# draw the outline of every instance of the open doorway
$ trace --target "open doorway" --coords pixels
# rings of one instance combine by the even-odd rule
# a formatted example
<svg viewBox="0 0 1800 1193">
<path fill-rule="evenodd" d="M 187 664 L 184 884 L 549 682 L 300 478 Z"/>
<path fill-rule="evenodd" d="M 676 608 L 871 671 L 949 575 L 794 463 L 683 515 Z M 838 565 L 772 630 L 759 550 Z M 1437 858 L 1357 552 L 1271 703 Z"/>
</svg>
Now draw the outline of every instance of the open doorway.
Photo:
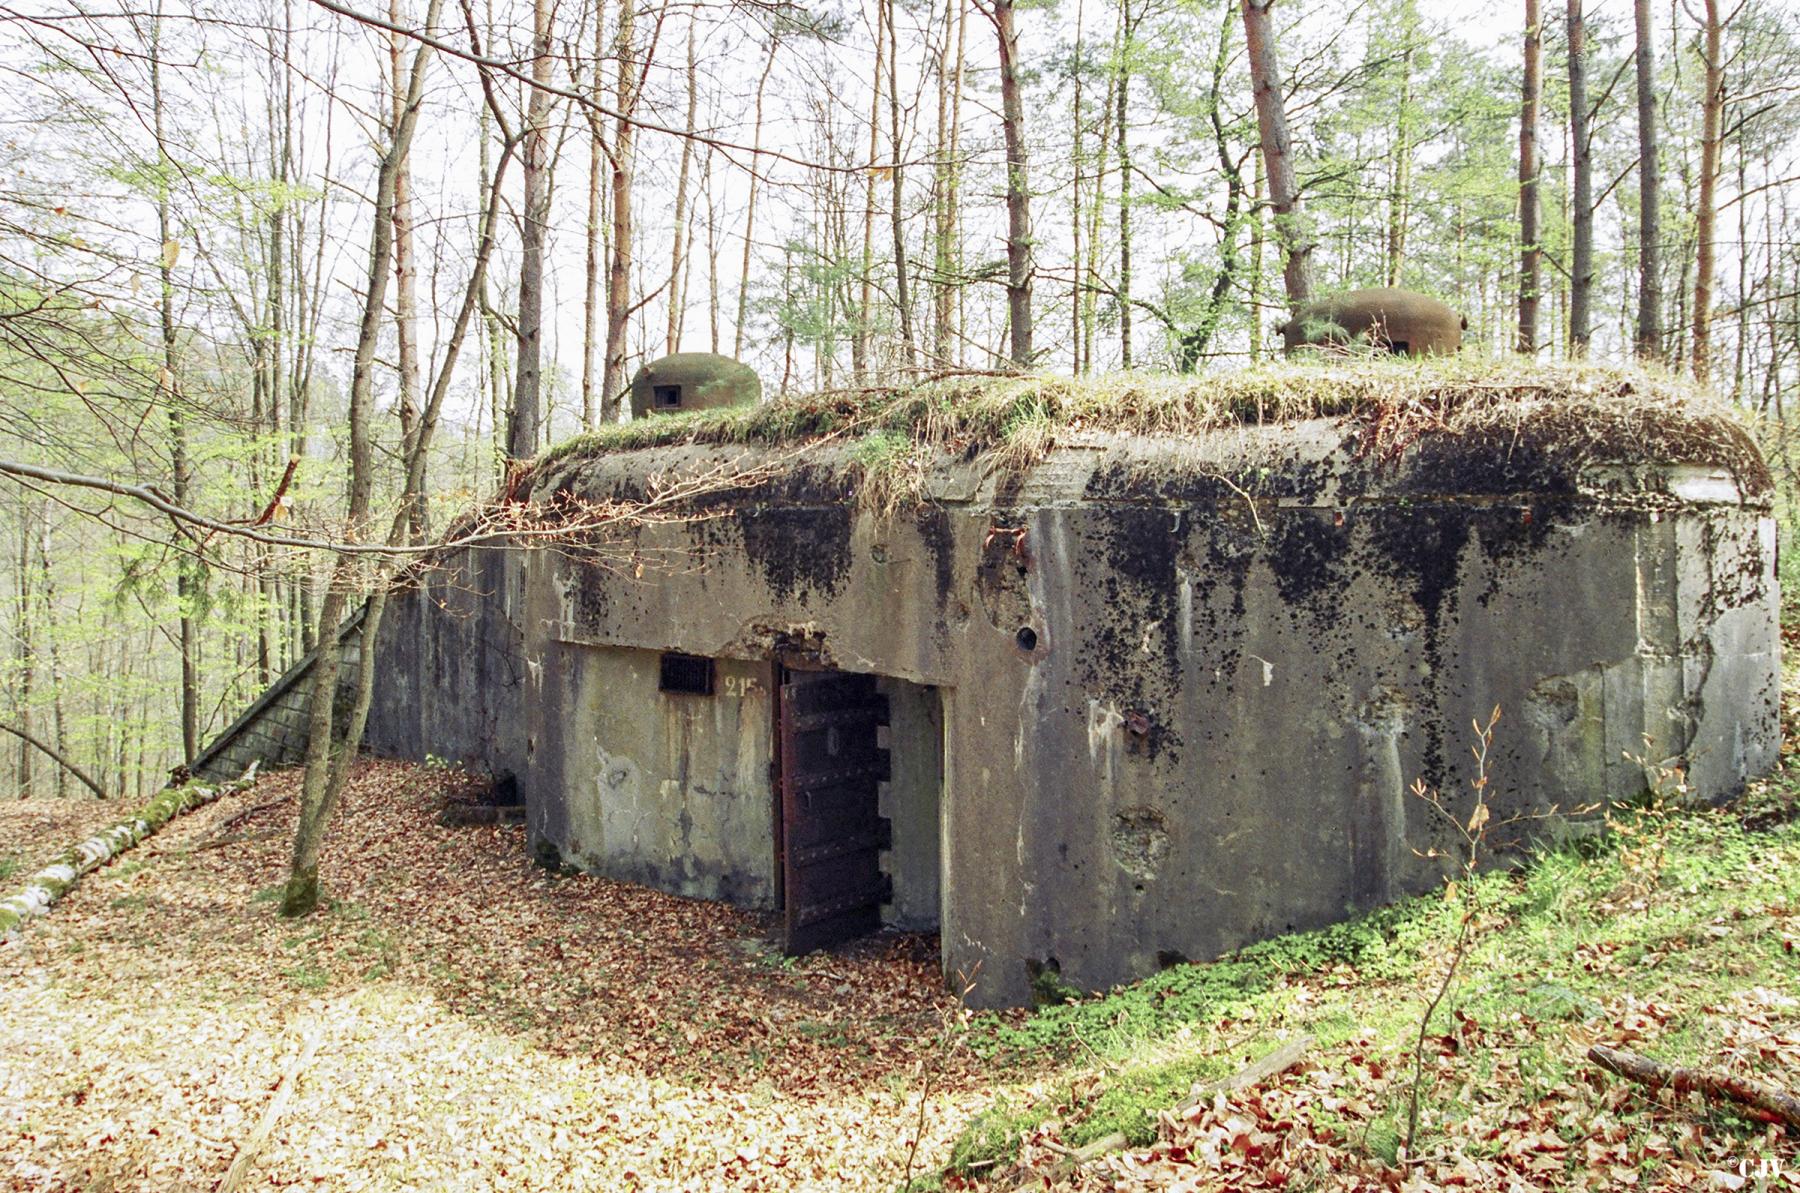
<svg viewBox="0 0 1800 1193">
<path fill-rule="evenodd" d="M 936 930 L 940 919 L 939 830 L 943 773 L 943 714 L 938 689 L 872 675 L 778 667 L 776 831 L 785 951 L 798 954 L 850 940 L 889 924 L 908 930 Z"/>
</svg>

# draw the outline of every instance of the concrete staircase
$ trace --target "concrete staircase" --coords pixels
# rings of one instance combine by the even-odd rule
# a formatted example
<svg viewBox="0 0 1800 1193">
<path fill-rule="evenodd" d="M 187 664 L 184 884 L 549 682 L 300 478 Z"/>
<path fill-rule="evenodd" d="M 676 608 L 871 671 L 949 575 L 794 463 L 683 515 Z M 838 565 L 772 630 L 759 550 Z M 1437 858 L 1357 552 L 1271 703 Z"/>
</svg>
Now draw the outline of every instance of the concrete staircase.
<svg viewBox="0 0 1800 1193">
<path fill-rule="evenodd" d="M 218 782 L 238 777 L 254 760 L 265 770 L 301 763 L 307 743 L 311 684 L 306 682 L 320 653 L 317 646 L 285 672 L 198 755 L 191 769 L 194 776 Z M 366 606 L 358 607 L 342 624 L 338 633 L 340 709 L 349 707 L 348 692 L 353 691 L 360 675 L 360 629 L 366 614 Z"/>
</svg>

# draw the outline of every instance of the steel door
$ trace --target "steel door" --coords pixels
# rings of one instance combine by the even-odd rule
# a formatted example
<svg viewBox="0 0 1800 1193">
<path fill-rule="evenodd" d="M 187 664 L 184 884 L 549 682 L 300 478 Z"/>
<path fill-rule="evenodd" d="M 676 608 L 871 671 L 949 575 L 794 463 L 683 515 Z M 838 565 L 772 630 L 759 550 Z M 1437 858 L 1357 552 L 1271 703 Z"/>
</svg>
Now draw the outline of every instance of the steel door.
<svg viewBox="0 0 1800 1193">
<path fill-rule="evenodd" d="M 879 852 L 891 844 L 890 822 L 878 815 L 878 784 L 889 777 L 889 753 L 878 744 L 878 727 L 888 723 L 888 700 L 876 692 L 873 676 L 824 671 L 786 671 L 779 691 L 780 783 L 786 952 L 798 955 L 871 932 L 880 926 L 880 905 L 891 898 L 891 884 L 880 868 Z"/>
</svg>

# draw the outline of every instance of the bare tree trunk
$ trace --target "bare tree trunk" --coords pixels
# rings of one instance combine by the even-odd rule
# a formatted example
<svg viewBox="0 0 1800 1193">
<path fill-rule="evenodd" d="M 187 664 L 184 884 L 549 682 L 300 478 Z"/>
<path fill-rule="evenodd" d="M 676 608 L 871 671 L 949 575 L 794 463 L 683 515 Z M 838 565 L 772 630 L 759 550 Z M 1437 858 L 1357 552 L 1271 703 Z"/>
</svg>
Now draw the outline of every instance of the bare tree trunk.
<svg viewBox="0 0 1800 1193">
<path fill-rule="evenodd" d="M 601 350 L 598 332 L 601 303 L 601 258 L 603 215 L 603 163 L 606 157 L 602 118 L 598 112 L 589 111 L 586 116 L 589 132 L 589 171 L 587 185 L 582 392 L 582 423 L 584 430 L 595 427 L 601 399 L 600 379 L 596 369 L 596 359 Z M 605 18 L 605 0 L 596 0 L 594 30 L 594 65 L 590 91 L 597 103 L 603 99 L 603 53 Z"/>
<path fill-rule="evenodd" d="M 721 347 L 720 324 L 721 302 L 718 269 L 718 209 L 713 184 L 714 152 L 709 145 L 703 175 L 703 187 L 707 203 L 708 312 L 710 352 L 717 355 Z"/>
<path fill-rule="evenodd" d="M 1591 306 L 1594 275 L 1593 250 L 1592 150 L 1587 94 L 1586 31 L 1582 0 L 1567 0 L 1567 24 L 1570 121 L 1572 148 L 1572 248 L 1569 305 L 1569 356 L 1579 358 L 1586 355 L 1591 337 Z"/>
<path fill-rule="evenodd" d="M 1702 149 L 1696 218 L 1697 261 L 1693 302 L 1693 338 L 1692 365 L 1695 378 L 1703 384 L 1710 381 L 1711 349 L 1710 335 L 1712 296 L 1715 272 L 1716 187 L 1719 170 L 1725 90 L 1722 38 L 1724 30 L 1717 0 L 1704 0 L 1704 80 Z"/>
<path fill-rule="evenodd" d="M 904 367 L 910 371 L 916 364 L 916 349 L 904 228 L 901 122 L 897 70 L 898 47 L 894 0 L 881 0 L 880 7 L 885 12 L 889 43 L 888 63 L 888 96 L 890 113 L 891 185 L 890 221 L 896 276 L 896 300 L 899 312 Z"/>
<path fill-rule="evenodd" d="M 1658 360 L 1662 357 L 1660 253 L 1659 161 L 1656 113 L 1654 36 L 1650 0 L 1635 0 L 1636 64 L 1639 149 L 1640 210 L 1639 215 L 1639 298 L 1635 350 L 1639 359 Z"/>
<path fill-rule="evenodd" d="M 754 106 L 754 126 L 749 186 L 743 237 L 743 249 L 737 303 L 733 356 L 741 359 L 744 351 L 747 326 L 749 281 L 753 258 L 755 217 L 759 193 L 761 166 L 760 150 L 763 132 L 764 98 L 766 85 L 774 64 L 780 39 L 778 33 L 771 30 L 768 51 L 755 93 Z"/>
<path fill-rule="evenodd" d="M 686 301 L 684 267 L 684 256 L 687 243 L 692 239 L 688 225 L 687 203 L 694 141 L 683 138 L 674 205 L 671 267 L 668 288 L 668 313 L 665 349 L 671 355 L 679 350 Z M 690 16 L 688 26 L 686 69 L 687 99 L 685 128 L 690 134 L 696 129 L 698 98 L 696 52 L 697 22 Z"/>
<path fill-rule="evenodd" d="M 621 0 L 615 45 L 616 67 L 615 101 L 620 114 L 614 125 L 611 158 L 612 238 L 607 284 L 607 323 L 601 419 L 609 424 L 618 420 L 624 388 L 633 247 L 632 185 L 635 166 L 635 128 L 628 118 L 635 109 L 639 89 L 638 48 L 636 41 L 636 0 Z"/>
<path fill-rule="evenodd" d="M 49 507 L 47 502 L 39 508 L 37 543 L 37 552 L 40 577 L 40 603 L 48 660 L 48 679 L 51 694 L 53 739 L 59 760 L 69 755 L 65 693 L 65 681 L 57 626 L 56 589 L 51 563 Z M 64 763 L 64 768 L 57 772 L 55 794 L 60 799 L 66 794 L 68 766 Z"/>
<path fill-rule="evenodd" d="M 933 272 L 932 367 L 941 369 L 951 364 L 954 339 L 953 319 L 954 301 L 953 265 L 955 181 L 956 165 L 951 147 L 950 102 L 952 88 L 960 85 L 961 60 L 959 55 L 952 76 L 950 63 L 951 43 L 957 14 L 966 9 L 962 0 L 953 0 L 945 5 L 944 21 L 936 66 L 938 88 L 936 126 L 936 161 L 934 183 L 935 214 Z M 1079 38 L 1076 52 L 1079 59 Z"/>
<path fill-rule="evenodd" d="M 1008 219 L 1007 255 L 1008 275 L 1007 283 L 1010 360 L 1018 368 L 1028 368 L 1034 360 L 1032 294 L 1034 267 L 1031 229 L 1028 153 L 1015 17 L 1014 0 L 992 0 L 987 13 L 996 30 L 999 52 L 1003 127 L 1007 161 L 1006 200 Z"/>
<path fill-rule="evenodd" d="M 403 161 L 396 174 L 394 208 L 395 335 L 398 360 L 398 411 L 404 455 L 409 452 L 418 435 L 420 375 L 416 322 L 416 273 L 413 224 L 410 201 L 411 173 L 409 165 Z M 404 102 L 403 47 L 407 39 L 397 33 L 390 33 L 390 85 L 392 104 L 390 121 L 397 124 Z M 428 534 L 427 508 L 422 500 L 408 512 L 412 541 L 423 542 Z M 389 20 L 398 25 L 402 16 L 399 0 L 390 0 Z"/>
<path fill-rule="evenodd" d="M 1264 226 L 1262 218 L 1265 176 L 1262 156 L 1258 155 L 1254 160 L 1252 197 L 1251 260 L 1248 297 L 1251 314 L 1249 330 L 1249 354 L 1252 364 L 1260 362 L 1263 351 L 1262 300 L 1264 277 Z"/>
<path fill-rule="evenodd" d="M 1538 148 L 1539 114 L 1542 96 L 1542 21 L 1540 0 L 1525 0 L 1526 18 L 1523 69 L 1523 91 L 1520 126 L 1519 175 L 1521 256 L 1516 351 L 1525 354 L 1536 353 L 1541 281 L 1540 210 Z"/>
<path fill-rule="evenodd" d="M 550 37 L 551 0 L 534 0 L 532 78 L 539 86 L 532 88 L 528 102 L 523 160 L 523 211 L 517 329 L 517 360 L 507 444 L 507 456 L 514 461 L 530 458 L 538 449 L 541 432 L 541 365 L 543 258 L 547 229 L 549 189 L 549 132 L 550 98 L 543 86 L 549 83 L 552 67 Z"/>
<path fill-rule="evenodd" d="M 951 106 L 949 155 L 951 167 L 948 189 L 949 238 L 952 266 L 957 275 L 955 325 L 955 363 L 960 366 L 965 360 L 964 346 L 966 342 L 965 296 L 968 288 L 962 283 L 963 249 L 960 198 L 962 174 L 961 148 L 962 110 L 966 63 L 967 33 L 969 5 L 968 0 L 956 0 L 957 21 L 956 25 L 957 47 Z"/>
<path fill-rule="evenodd" d="M 375 361 L 393 249 L 393 210 L 397 177 L 407 158 L 423 94 L 429 47 L 421 43 L 415 51 L 405 99 L 378 172 L 366 294 L 352 370 L 349 404 L 350 462 L 346 535 L 354 540 L 365 534 L 373 487 L 372 410 Z M 318 858 L 327 821 L 342 787 L 343 766 L 333 766 L 332 733 L 339 664 L 338 634 L 356 569 L 353 556 L 339 555 L 321 607 L 317 640 L 320 649 L 313 667 L 309 730 L 298 822 L 281 911 L 284 916 L 306 915 L 316 907 L 319 895 Z M 425 26 L 433 26 L 441 12 L 442 0 L 430 0 Z M 364 676 L 372 676 L 373 654 L 363 660 Z M 356 740 L 349 741 L 345 753 L 354 753 Z"/>
<path fill-rule="evenodd" d="M 1071 174 L 1070 200 L 1072 253 L 1071 261 L 1071 372 L 1080 377 L 1085 371 L 1082 347 L 1084 278 L 1082 267 L 1084 254 L 1083 237 L 1083 206 L 1085 133 L 1083 119 L 1085 4 L 1078 0 L 1071 69 L 1072 83 Z"/>
<path fill-rule="evenodd" d="M 1134 51 L 1135 26 L 1132 17 L 1131 0 L 1121 0 L 1120 18 L 1121 30 L 1116 68 L 1117 82 L 1114 95 L 1116 106 L 1116 145 L 1119 174 L 1118 219 L 1120 241 L 1118 294 L 1120 323 L 1121 367 L 1128 370 L 1133 366 L 1132 318 L 1131 201 L 1132 182 L 1129 134 L 1128 105 L 1131 80 L 1131 56 Z"/>
<path fill-rule="evenodd" d="M 1418 37 L 1418 16 L 1414 0 L 1406 0 L 1400 11 L 1400 22 L 1404 39 L 1400 57 L 1401 89 L 1398 110 L 1395 115 L 1396 124 L 1388 201 L 1388 220 L 1386 236 L 1386 284 L 1391 288 L 1399 285 L 1404 261 L 1410 200 L 1410 184 L 1412 149 L 1412 118 L 1414 67 Z"/>
<path fill-rule="evenodd" d="M 165 107 L 161 83 L 160 19 L 152 24 L 149 70 L 154 131 L 158 147 L 157 214 L 161 250 L 159 260 L 159 309 L 162 344 L 161 392 L 166 400 L 170 450 L 172 500 L 183 508 L 191 506 L 191 481 L 185 414 L 181 407 L 178 383 L 178 342 L 174 311 L 174 269 L 181 247 L 176 237 L 170 200 L 172 162 L 167 153 L 164 121 Z M 199 751 L 199 646 L 196 613 L 200 591 L 199 561 L 187 554 L 177 542 L 177 592 L 181 665 L 181 723 L 184 763 L 191 763 Z M 178 529 L 177 540 L 185 538 Z"/>
<path fill-rule="evenodd" d="M 1270 12 L 1273 0 L 1241 0 L 1246 32 L 1246 47 L 1257 112 L 1270 201 L 1275 217 L 1275 231 L 1285 253 L 1284 282 L 1290 307 L 1296 308 L 1310 300 L 1313 285 L 1311 260 L 1316 244 L 1304 209 L 1293 165 L 1290 137 L 1281 87 L 1281 76 Z"/>
<path fill-rule="evenodd" d="M 876 58 L 874 68 L 869 125 L 868 159 L 865 177 L 860 292 L 855 338 L 852 343 L 852 369 L 858 383 L 866 379 L 871 367 L 871 353 L 874 325 L 873 313 L 874 293 L 874 234 L 876 211 L 877 162 L 886 44 L 882 34 L 884 9 L 878 3 L 875 44 Z"/>
<path fill-rule="evenodd" d="M 33 570 L 30 566 L 32 512 L 24 490 L 20 490 L 15 579 L 15 653 L 18 682 L 15 699 L 15 719 L 26 733 L 33 727 L 31 702 L 36 672 L 35 625 L 31 579 Z M 22 736 L 15 771 L 18 798 L 28 798 L 34 793 L 33 754 L 28 742 L 32 739 Z"/>
</svg>

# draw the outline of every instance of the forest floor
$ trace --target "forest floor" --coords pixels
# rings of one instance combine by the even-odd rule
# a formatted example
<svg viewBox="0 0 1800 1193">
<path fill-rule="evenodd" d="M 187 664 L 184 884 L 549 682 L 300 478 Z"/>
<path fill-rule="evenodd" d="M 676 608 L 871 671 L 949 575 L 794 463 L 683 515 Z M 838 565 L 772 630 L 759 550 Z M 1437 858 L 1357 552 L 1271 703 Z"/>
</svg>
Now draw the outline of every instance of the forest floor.
<svg viewBox="0 0 1800 1193">
<path fill-rule="evenodd" d="M 931 938 L 890 935 L 795 961 L 770 948 L 766 918 L 599 878 L 556 876 L 528 862 L 520 828 L 439 828 L 436 811 L 469 781 L 445 770 L 370 760 L 357 768 L 326 848 L 327 907 L 300 923 L 274 917 L 298 776 L 285 772 L 188 816 L 92 877 L 0 954 L 0 1187 L 97 1190 L 213 1188 L 279 1104 L 243 1186 L 354 1189 L 677 1189 L 944 1188 L 1800 1188 L 1796 1133 L 1721 1103 L 1648 1091 L 1592 1068 L 1583 1054 L 1596 1041 L 1800 1090 L 1800 760 L 1792 759 L 1738 807 L 1685 813 L 1654 803 L 1613 812 L 1613 832 L 1438 896 L 1029 1013 L 965 1015 L 941 985 Z M 0 815 L 0 856 L 39 861 L 117 811 L 67 803 Z M 1248 1088 L 1189 1102 L 1195 1088 L 1301 1037 L 1310 1040 L 1300 1064 Z M 1472 898 L 1472 941 L 1419 1047 L 1421 1013 L 1445 974 Z M 1404 1146 L 1416 1063 L 1421 1114 L 1411 1155 Z"/>
</svg>

